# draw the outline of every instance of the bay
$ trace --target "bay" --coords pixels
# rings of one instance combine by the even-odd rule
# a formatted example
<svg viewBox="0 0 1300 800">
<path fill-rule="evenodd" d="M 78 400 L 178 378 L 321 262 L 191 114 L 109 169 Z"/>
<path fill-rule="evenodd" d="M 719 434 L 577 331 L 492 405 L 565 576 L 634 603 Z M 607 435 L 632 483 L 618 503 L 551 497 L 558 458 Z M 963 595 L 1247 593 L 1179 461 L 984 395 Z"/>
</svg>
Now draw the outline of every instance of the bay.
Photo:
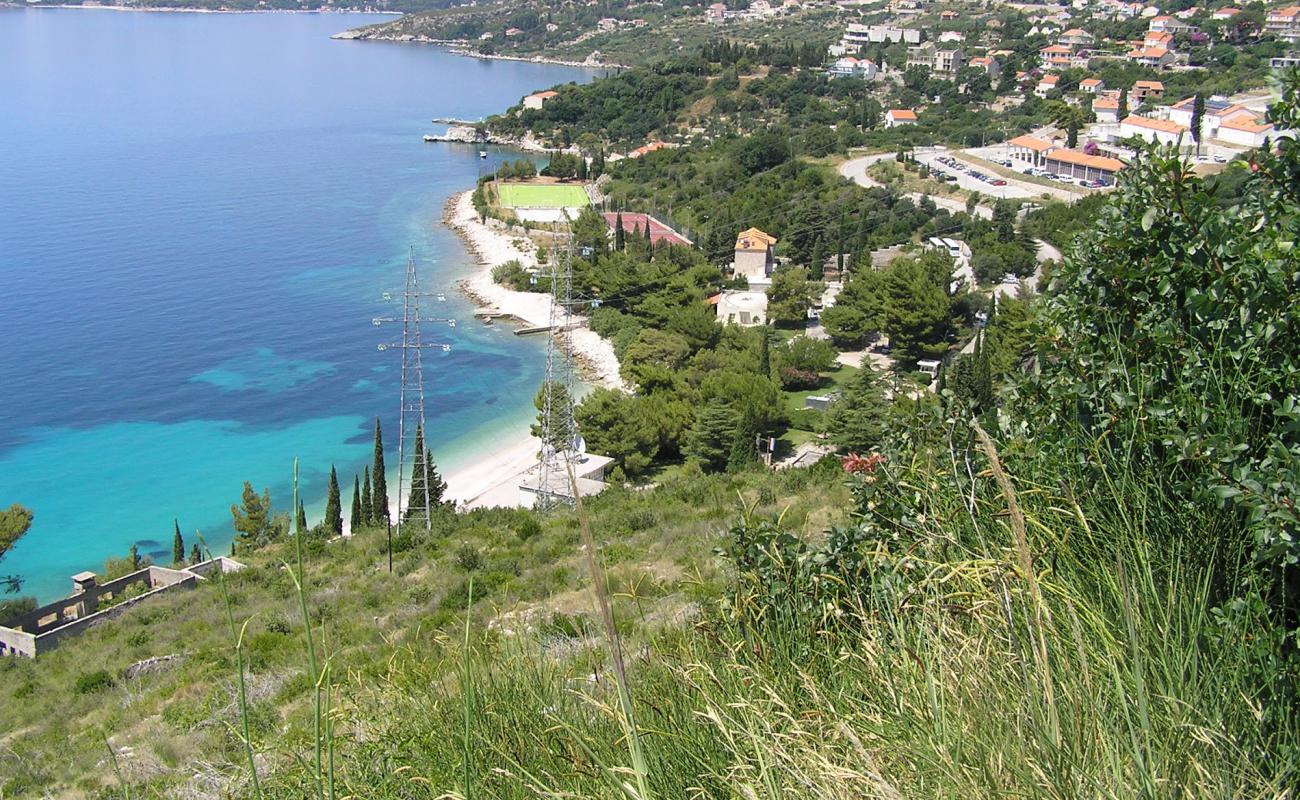
<svg viewBox="0 0 1300 800">
<path fill-rule="evenodd" d="M 543 343 L 477 324 L 453 284 L 473 267 L 460 241 L 438 222 L 447 199 L 512 152 L 496 151 L 484 162 L 472 147 L 422 143 L 434 117 L 480 118 L 516 103 L 521 95 L 559 82 L 590 80 L 594 73 L 562 66 L 467 59 L 424 45 L 330 40 L 330 34 L 387 17 L 337 14 L 212 14 L 13 9 L 0 12 L 0 301 L 0 506 L 18 502 L 35 511 L 34 527 L 0 565 L 0 573 L 25 576 L 24 592 L 47 600 L 67 593 L 70 573 L 97 568 L 135 543 L 165 564 L 175 518 L 190 543 L 200 530 L 215 553 L 230 546 L 230 509 L 246 480 L 270 489 L 276 506 L 287 510 L 292 458 L 298 457 L 310 516 L 320 516 L 330 464 L 337 467 L 347 509 L 353 476 L 369 461 L 372 420 L 381 417 L 395 459 L 397 354 L 376 347 L 400 337 L 400 327 L 372 326 L 371 319 L 401 312 L 382 297 L 401 290 L 407 254 L 414 250 L 426 290 L 446 293 L 432 313 L 461 321 L 427 331 L 452 351 L 429 354 L 429 436 L 440 467 L 450 470 L 526 424 L 541 375 Z"/>
</svg>

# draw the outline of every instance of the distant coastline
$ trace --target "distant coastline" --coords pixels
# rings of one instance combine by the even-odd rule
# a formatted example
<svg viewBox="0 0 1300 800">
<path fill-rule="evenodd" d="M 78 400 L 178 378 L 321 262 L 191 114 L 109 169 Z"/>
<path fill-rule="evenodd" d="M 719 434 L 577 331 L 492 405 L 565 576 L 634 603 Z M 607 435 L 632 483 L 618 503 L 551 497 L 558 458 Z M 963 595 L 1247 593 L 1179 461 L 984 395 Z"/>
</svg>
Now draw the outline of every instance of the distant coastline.
<svg viewBox="0 0 1300 800">
<path fill-rule="evenodd" d="M 404 12 L 388 11 L 373 11 L 357 8 L 329 9 L 219 9 L 196 7 L 151 7 L 102 4 L 58 4 L 11 2 L 0 0 L 0 8 L 61 9 L 96 10 L 128 12 L 231 14 L 315 14 L 330 15 L 363 14 L 402 16 Z"/>
<path fill-rule="evenodd" d="M 359 28 L 336 33 L 330 38 L 342 40 L 375 41 L 432 45 L 445 47 L 454 55 L 485 60 L 496 60 L 555 65 L 591 69 L 628 69 L 627 65 L 608 62 L 587 60 L 579 61 L 554 58 L 538 55 L 526 56 L 498 54 L 485 54 L 472 50 L 470 41 L 461 39 L 441 39 L 410 34 L 384 34 L 372 35 Z"/>
</svg>

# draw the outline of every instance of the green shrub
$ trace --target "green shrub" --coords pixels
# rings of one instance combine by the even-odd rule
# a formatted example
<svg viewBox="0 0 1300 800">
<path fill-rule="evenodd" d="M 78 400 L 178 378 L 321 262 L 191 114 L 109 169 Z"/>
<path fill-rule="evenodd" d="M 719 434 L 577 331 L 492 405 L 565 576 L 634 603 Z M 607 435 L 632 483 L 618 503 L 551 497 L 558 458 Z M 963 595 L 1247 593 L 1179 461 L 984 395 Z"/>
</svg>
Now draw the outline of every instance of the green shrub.
<svg viewBox="0 0 1300 800">
<path fill-rule="evenodd" d="M 100 669 L 79 675 L 76 680 L 74 686 L 76 692 L 83 695 L 90 694 L 111 688 L 115 683 L 113 676 L 106 670 Z"/>
</svg>

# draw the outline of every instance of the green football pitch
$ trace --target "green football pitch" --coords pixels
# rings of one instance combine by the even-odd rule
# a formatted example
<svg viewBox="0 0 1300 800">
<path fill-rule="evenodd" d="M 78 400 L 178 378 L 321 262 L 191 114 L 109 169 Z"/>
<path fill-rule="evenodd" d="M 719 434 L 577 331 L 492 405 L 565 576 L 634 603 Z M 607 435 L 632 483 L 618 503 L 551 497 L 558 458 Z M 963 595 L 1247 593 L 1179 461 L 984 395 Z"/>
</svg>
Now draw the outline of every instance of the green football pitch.
<svg viewBox="0 0 1300 800">
<path fill-rule="evenodd" d="M 589 197 L 581 185 L 561 185 L 506 183 L 500 183 L 498 187 L 500 202 L 502 206 L 513 208 L 549 208 L 582 207 L 589 205 Z"/>
</svg>

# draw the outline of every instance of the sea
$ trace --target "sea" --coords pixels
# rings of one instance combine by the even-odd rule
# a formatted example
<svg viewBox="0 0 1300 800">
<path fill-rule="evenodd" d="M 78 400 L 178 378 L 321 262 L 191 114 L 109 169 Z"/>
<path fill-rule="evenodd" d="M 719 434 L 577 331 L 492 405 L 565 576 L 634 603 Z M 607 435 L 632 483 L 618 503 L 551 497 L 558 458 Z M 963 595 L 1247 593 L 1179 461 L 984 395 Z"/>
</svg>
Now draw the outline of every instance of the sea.
<svg viewBox="0 0 1300 800">
<path fill-rule="evenodd" d="M 213 553 L 226 551 L 233 536 L 230 508 L 247 482 L 270 491 L 275 509 L 289 511 L 294 458 L 310 519 L 320 519 L 331 466 L 337 468 L 346 516 L 355 475 L 371 460 L 373 420 L 383 421 L 391 473 L 395 472 L 400 350 L 379 348 L 402 338 L 400 301 L 409 253 L 415 254 L 426 315 L 458 322 L 425 325 L 426 354 L 428 441 L 441 470 L 451 471 L 526 427 L 542 374 L 544 342 L 478 323 L 454 284 L 474 267 L 461 241 L 440 222 L 446 200 L 514 153 L 493 147 L 485 161 L 473 146 L 424 143 L 434 118 L 478 119 L 513 105 L 525 94 L 562 82 L 591 80 L 597 73 L 564 66 L 464 58 L 430 45 L 329 39 L 330 34 L 392 17 L 354 14 L 124 12 L 86 9 L 0 9 L 0 508 L 18 502 L 36 515 L 30 531 L 0 563 L 0 575 L 21 574 L 24 594 L 48 601 L 69 593 L 70 575 L 126 553 L 131 544 L 160 563 L 170 563 L 173 526 L 178 521 L 188 548 L 200 532 Z"/>
</svg>

